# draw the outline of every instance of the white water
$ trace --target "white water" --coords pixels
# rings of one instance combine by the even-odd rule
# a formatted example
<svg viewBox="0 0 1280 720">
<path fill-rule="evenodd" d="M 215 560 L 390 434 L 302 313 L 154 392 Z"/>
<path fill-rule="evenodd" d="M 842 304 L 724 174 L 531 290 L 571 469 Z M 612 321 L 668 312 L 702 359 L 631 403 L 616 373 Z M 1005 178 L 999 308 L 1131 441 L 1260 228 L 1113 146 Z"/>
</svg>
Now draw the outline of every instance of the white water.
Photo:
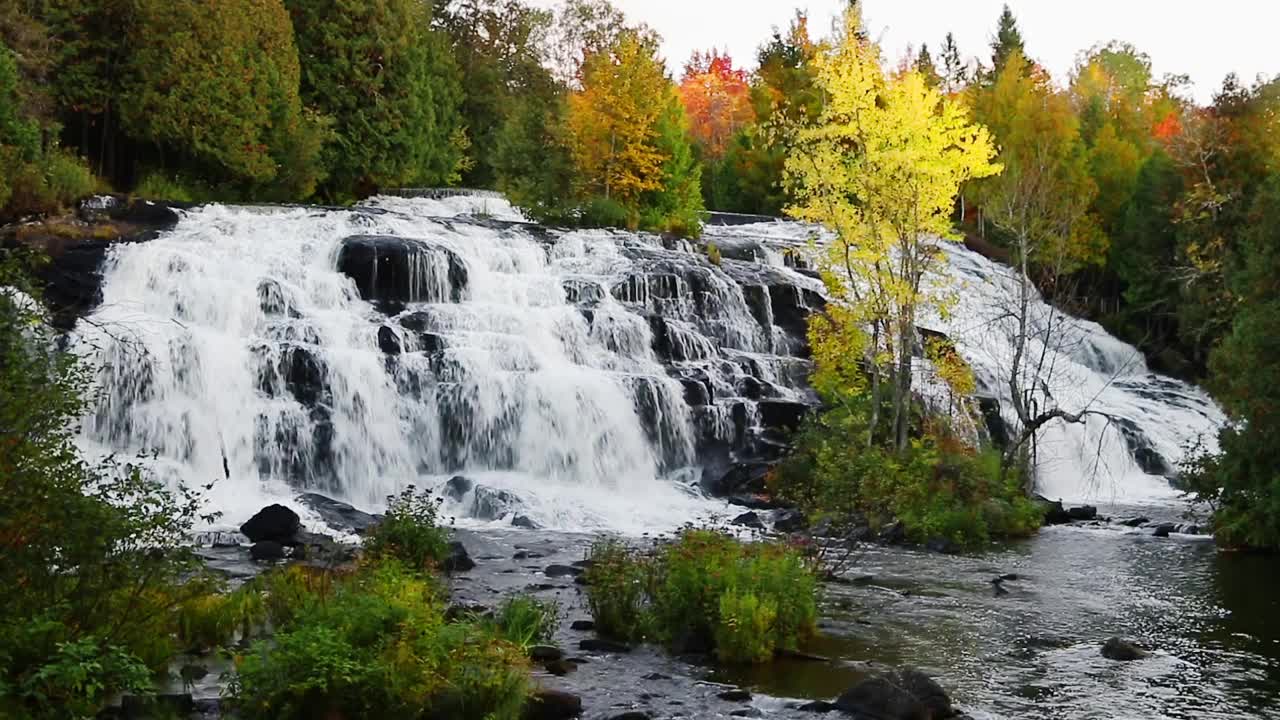
<svg viewBox="0 0 1280 720">
<path fill-rule="evenodd" d="M 698 438 L 728 442 L 734 435 L 734 410 L 756 424 L 755 402 L 741 398 L 743 381 L 761 380 L 781 399 L 803 399 L 804 362 L 787 355 L 795 339 L 773 323 L 773 310 L 749 305 L 743 284 L 761 272 L 813 291 L 821 284 L 784 267 L 781 251 L 802 241 L 810 229 L 786 222 L 707 230 L 720 245 L 760 243 L 759 263 L 726 258 L 718 269 L 687 244 L 609 231 L 554 233 L 457 217 L 473 214 L 516 222 L 521 216 L 502 200 L 489 196 L 436 199 L 379 198 L 351 210 L 209 206 L 187 212 L 176 229 L 151 242 L 113 247 L 103 270 L 103 303 L 78 330 L 86 349 L 97 349 L 102 389 L 98 410 L 85 421 L 84 444 L 98 452 L 157 452 L 157 467 L 171 482 L 216 482 L 209 502 L 234 526 L 270 501 L 291 504 L 298 489 L 312 489 L 374 510 L 407 484 L 435 487 L 457 473 L 519 499 L 494 521 L 522 513 L 542 527 L 640 532 L 667 529 L 726 509 L 696 490 Z M 1071 321 L 1082 342 L 1058 355 L 1051 393 L 1065 407 L 1090 406 L 1131 419 L 1160 454 L 1175 463 L 1186 440 L 1223 422 L 1219 411 L 1195 388 L 1147 373 L 1137 353 L 1091 324 Z M 1168 482 L 1139 471 L 1117 428 L 1091 420 L 1087 425 L 1050 428 L 1040 444 L 1043 492 L 1072 500 L 1169 498 Z M 360 297 L 355 282 L 336 270 L 342 239 L 357 235 L 398 236 L 451 252 L 464 263 L 469 278 L 461 302 L 448 302 L 448 266 L 435 254 L 412 267 L 438 302 L 412 303 L 392 319 Z M 1008 271 L 962 249 L 950 252 L 961 305 L 942 329 L 954 337 L 988 391 L 1001 396 L 1000 367 L 1009 359 L 1007 334 L 989 319 L 1009 300 Z M 684 393 L 690 373 L 703 378 L 715 397 L 710 405 L 690 407 Z M 663 322 L 673 362 L 656 356 L 651 315 Z M 379 349 L 379 328 L 389 328 L 405 353 L 391 357 Z M 465 515 L 470 497 L 446 510 Z M 299 373 L 317 380 L 296 388 Z"/>
<path fill-rule="evenodd" d="M 1043 302 L 1032 287 L 1035 296 L 1027 314 L 1031 328 L 1026 353 L 1042 371 L 1036 377 L 1042 411 L 1055 405 L 1069 412 L 1090 411 L 1083 424 L 1049 423 L 1037 437 L 1037 488 L 1045 496 L 1066 501 L 1125 504 L 1168 503 L 1180 497 L 1165 476 L 1147 473 L 1139 466 L 1120 426 L 1130 422 L 1136 436 L 1175 470 L 1190 445 L 1200 440 L 1208 450 L 1216 449 L 1216 433 L 1227 419 L 1208 394 L 1194 386 L 1150 371 L 1140 351 L 1108 334 L 1099 324 L 1065 315 Z M 1009 312 L 1016 309 L 1019 286 L 1017 272 L 954 243 L 945 242 L 946 270 L 929 284 L 937 293 L 951 296 L 955 302 L 945 319 L 932 312 L 920 325 L 949 335 L 975 372 L 979 393 L 1001 400 L 1001 415 L 1010 428 L 1018 426 L 1008 383 L 1019 325 Z M 730 228 L 730 234 L 752 236 L 763 242 L 769 263 L 782 264 L 781 249 L 805 242 L 815 231 L 795 223 L 763 223 Z M 924 393 L 942 390 L 928 368 L 917 362 L 917 376 Z M 1030 372 L 1021 386 L 1033 385 Z"/>
</svg>

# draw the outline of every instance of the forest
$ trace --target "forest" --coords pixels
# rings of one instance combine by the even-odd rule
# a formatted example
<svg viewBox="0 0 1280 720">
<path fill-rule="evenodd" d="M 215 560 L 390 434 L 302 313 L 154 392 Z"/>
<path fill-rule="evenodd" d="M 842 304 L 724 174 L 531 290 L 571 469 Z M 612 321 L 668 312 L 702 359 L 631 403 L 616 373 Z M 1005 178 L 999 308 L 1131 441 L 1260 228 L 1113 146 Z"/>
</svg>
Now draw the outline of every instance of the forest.
<svg viewBox="0 0 1280 720">
<path fill-rule="evenodd" d="M 897 527 L 906 541 L 948 553 L 1037 532 L 1046 512 L 1034 495 L 1035 437 L 1049 423 L 1083 423 L 1089 411 L 1063 412 L 1037 383 L 1034 299 L 1097 324 L 1141 351 L 1151 369 L 1207 388 L 1228 417 L 1215 442 L 1188 447 L 1176 479 L 1190 502 L 1207 510 L 1216 543 L 1225 550 L 1280 551 L 1280 161 L 1280 78 L 1226 78 L 1207 104 L 1195 101 L 1188 76 L 1156 76 L 1143 50 L 1118 40 L 1082 50 L 1068 78 L 1050 75 L 1007 6 L 992 26 L 990 47 L 960 48 L 950 33 L 892 59 L 870 38 L 856 0 L 832 24 L 800 13 L 761 42 L 756 58 L 732 58 L 709 43 L 672 76 L 657 33 L 603 0 L 568 0 L 548 11 L 514 0 L 0 0 L 0 231 L 71 215 L 80 200 L 96 193 L 179 202 L 347 205 L 403 188 L 466 188 L 498 191 L 531 219 L 551 227 L 643 230 L 673 243 L 700 236 L 711 212 L 796 219 L 824 227 L 831 239 L 816 264 L 831 302 L 806 320 L 811 385 L 823 404 L 800 425 L 790 455 L 763 478 L 768 494 L 813 520 L 837 518 L 858 532 Z M 408 487 L 365 541 L 364 560 L 337 576 L 281 567 L 233 590 L 194 557 L 186 538 L 207 519 L 193 493 L 172 494 L 135 464 L 82 458 L 74 426 L 92 407 L 92 378 L 27 300 L 40 294 L 23 251 L 4 249 L 0 274 L 0 573 L 23 591 L 0 611 L 0 707 L 33 717 L 92 716 L 122 691 L 151 692 L 151 674 L 183 649 L 239 645 L 229 694 L 245 717 L 381 716 L 413 708 L 422 717 L 528 717 L 530 656 L 558 630 L 556 610 L 520 596 L 489 615 L 456 612 L 442 587 L 458 560 L 435 499 Z M 795 651 L 818 631 L 817 586 L 832 575 L 792 544 L 745 544 L 716 531 L 684 527 L 670 543 L 643 550 L 609 538 L 593 542 L 580 568 L 593 623 L 610 642 L 655 642 L 678 654 L 693 639 L 724 663 L 761 664 Z M 912 358 L 926 357 L 955 398 L 974 395 L 974 373 L 947 339 L 921 335 L 921 318 L 951 306 L 927 281 L 942 261 L 935 239 L 954 241 L 1017 271 L 1015 356 L 1007 378 L 1019 427 L 1000 447 L 969 446 L 941 413 L 923 410 Z M 721 265 L 720 249 L 706 244 L 703 262 Z"/>
</svg>

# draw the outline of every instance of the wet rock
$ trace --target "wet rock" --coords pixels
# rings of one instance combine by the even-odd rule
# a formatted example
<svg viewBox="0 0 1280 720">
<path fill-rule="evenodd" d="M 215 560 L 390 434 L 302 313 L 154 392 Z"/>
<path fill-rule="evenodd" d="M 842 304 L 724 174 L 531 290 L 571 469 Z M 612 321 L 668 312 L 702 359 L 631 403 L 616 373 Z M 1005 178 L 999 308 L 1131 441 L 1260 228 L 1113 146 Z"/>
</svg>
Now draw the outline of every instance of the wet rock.
<svg viewBox="0 0 1280 720">
<path fill-rule="evenodd" d="M 1135 528 L 1142 526 L 1149 522 L 1149 518 L 1139 516 L 1136 517 L 1124 519 L 1117 521 L 1117 524 L 1128 527 Z"/>
<path fill-rule="evenodd" d="M 270 396 L 275 396 L 279 387 L 278 383 L 300 403 L 306 406 L 315 406 L 327 397 L 325 368 L 311 348 L 298 345 L 288 345 L 282 349 L 278 365 L 266 368 L 259 384 L 260 389 Z"/>
<path fill-rule="evenodd" d="M 451 541 L 449 552 L 442 565 L 443 570 L 447 573 L 465 572 L 475 568 L 475 562 L 470 557 L 466 549 L 460 541 Z"/>
<path fill-rule="evenodd" d="M 903 544 L 906 540 L 906 532 L 905 527 L 900 521 L 896 521 L 881 528 L 876 540 L 882 544 L 893 545 Z"/>
<path fill-rule="evenodd" d="M 598 282 L 579 279 L 566 279 L 562 283 L 567 302 L 584 305 L 594 305 L 604 299 L 605 290 Z"/>
<path fill-rule="evenodd" d="M 524 529 L 534 530 L 539 529 L 539 525 L 526 515 L 516 515 L 511 522 L 512 526 Z"/>
<path fill-rule="evenodd" d="M 1085 506 L 1073 507 L 1067 509 L 1067 513 L 1072 521 L 1090 521 L 1096 519 L 1098 514 L 1097 507 L 1086 505 Z"/>
<path fill-rule="evenodd" d="M 582 701 L 579 696 L 565 691 L 546 689 L 538 689 L 533 692 L 527 701 L 522 713 L 522 720 L 564 720 L 580 717 L 582 713 Z"/>
<path fill-rule="evenodd" d="M 795 532 L 802 530 L 808 525 L 808 520 L 804 513 L 796 509 L 781 509 L 774 512 L 772 518 L 773 529 L 778 532 L 788 533 Z"/>
<path fill-rule="evenodd" d="M 588 652 L 615 653 L 630 653 L 632 648 L 628 644 L 602 638 L 590 638 L 579 641 L 579 649 Z"/>
<path fill-rule="evenodd" d="M 305 493 L 297 496 L 297 500 L 314 510 L 329 526 L 339 530 L 348 531 L 358 534 L 363 534 L 379 522 L 380 517 L 357 509 L 349 504 L 338 501 L 316 493 Z"/>
<path fill-rule="evenodd" d="M 752 696 L 750 692 L 741 688 L 736 688 L 723 691 L 716 695 L 719 699 L 731 702 L 746 702 L 751 700 Z"/>
<path fill-rule="evenodd" d="M 726 501 L 730 504 L 753 510 L 776 510 L 784 507 L 785 503 L 773 498 L 763 495 L 739 495 L 727 496 Z"/>
<path fill-rule="evenodd" d="M 1202 529 L 1199 525 L 1193 524 L 1182 524 L 1177 526 L 1175 532 L 1186 535 L 1198 535 L 1202 534 Z"/>
<path fill-rule="evenodd" d="M 564 655 L 563 651 L 557 647 L 545 645 L 533 645 L 528 650 L 528 654 L 530 659 L 536 662 L 550 662 L 562 659 Z"/>
<path fill-rule="evenodd" d="M 732 524 L 753 529 L 764 530 L 764 524 L 759 515 L 755 511 L 750 511 L 739 515 L 732 520 Z"/>
<path fill-rule="evenodd" d="M 567 675 L 571 672 L 576 671 L 579 663 L 571 659 L 560 659 L 542 663 L 542 667 L 549 673 L 559 677 Z"/>
<path fill-rule="evenodd" d="M 301 529 L 301 523 L 299 515 L 291 509 L 279 504 L 273 504 L 261 510 L 240 526 L 240 532 L 247 537 L 250 541 L 255 543 L 268 540 L 283 543 L 291 542 Z"/>
<path fill-rule="evenodd" d="M 712 495 L 718 497 L 758 494 L 765 492 L 765 479 L 771 467 L 769 463 L 746 461 L 735 463 L 715 481 L 709 484 L 704 483 L 704 488 Z"/>
<path fill-rule="evenodd" d="M 472 491 L 475 485 L 473 481 L 464 476 L 455 476 L 445 483 L 444 491 L 445 495 L 456 502 L 461 502 L 466 494 Z"/>
<path fill-rule="evenodd" d="M 680 382 L 682 386 L 684 399 L 687 405 L 691 407 L 698 407 L 710 405 L 712 400 L 712 393 L 707 384 L 697 379 L 691 378 L 681 378 Z"/>
<path fill-rule="evenodd" d="M 837 709 L 856 718 L 874 718 L 878 720 L 931 720 L 951 717 L 954 713 L 949 696 L 936 682 L 923 673 L 912 668 L 903 668 L 862 681 L 838 698 L 834 704 Z"/>
<path fill-rule="evenodd" d="M 381 351 L 388 355 L 400 355 L 402 351 L 402 347 L 400 339 L 396 332 L 389 326 L 384 325 L 379 328 L 377 336 L 378 345 Z"/>
<path fill-rule="evenodd" d="M 461 302 L 466 296 L 469 277 L 467 266 L 457 254 L 443 245 L 429 240 L 387 236 L 358 235 L 343 239 L 338 255 L 337 270 L 354 280 L 362 298 L 374 303 Z"/>
<path fill-rule="evenodd" d="M 577 620 L 570 623 L 570 628 L 575 631 L 592 631 L 595 629 L 595 625 L 594 621 L 588 620 Z"/>
<path fill-rule="evenodd" d="M 799 402 L 783 400 L 763 400 L 758 405 L 762 426 L 769 429 L 782 430 L 788 432 L 793 432 L 798 429 L 804 418 L 812 408 L 808 405 Z"/>
<path fill-rule="evenodd" d="M 286 556 L 285 546 L 278 542 L 269 540 L 265 540 L 253 544 L 250 549 L 250 556 L 253 560 L 261 562 L 283 560 Z"/>
<path fill-rule="evenodd" d="M 583 574 L 584 570 L 580 568 L 567 565 L 557 564 L 547 566 L 544 570 L 544 574 L 549 578 L 572 577 L 576 577 Z"/>
<path fill-rule="evenodd" d="M 1117 661 L 1133 661 L 1147 657 L 1149 653 L 1130 642 L 1117 637 L 1112 637 L 1105 641 L 1100 652 L 1104 658 Z"/>
<path fill-rule="evenodd" d="M 649 711 L 631 710 L 611 716 L 610 720 L 652 720 L 653 716 Z"/>
<path fill-rule="evenodd" d="M 1058 525 L 1070 523 L 1072 519 L 1060 500 L 1051 501 L 1041 496 L 1037 496 L 1044 509 L 1044 525 Z"/>
<path fill-rule="evenodd" d="M 294 302 L 278 281 L 271 279 L 261 281 L 257 289 L 260 309 L 268 316 L 284 316 L 297 318 L 301 316 L 294 307 Z"/>
<path fill-rule="evenodd" d="M 732 717 L 741 717 L 756 718 L 765 717 L 762 711 L 756 708 L 745 708 L 732 711 L 728 714 Z"/>
<path fill-rule="evenodd" d="M 827 713 L 837 710 L 835 704 L 825 701 L 817 700 L 798 705 L 795 709 L 803 712 L 818 713 Z"/>
</svg>

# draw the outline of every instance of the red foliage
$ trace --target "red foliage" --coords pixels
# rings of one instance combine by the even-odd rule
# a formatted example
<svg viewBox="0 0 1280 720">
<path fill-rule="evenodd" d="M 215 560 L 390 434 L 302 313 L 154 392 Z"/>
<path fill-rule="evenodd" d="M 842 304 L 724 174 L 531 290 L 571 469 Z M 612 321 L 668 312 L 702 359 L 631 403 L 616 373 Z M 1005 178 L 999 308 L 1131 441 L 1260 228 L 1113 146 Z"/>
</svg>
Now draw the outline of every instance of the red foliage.
<svg viewBox="0 0 1280 720">
<path fill-rule="evenodd" d="M 705 156 L 714 159 L 722 157 L 734 133 L 754 118 L 749 98 L 748 74 L 742 69 L 735 69 L 729 55 L 713 50 L 709 52 L 695 52 L 685 67 L 685 72 L 679 87 L 679 94 L 689 120 L 691 136 L 701 147 Z"/>
</svg>

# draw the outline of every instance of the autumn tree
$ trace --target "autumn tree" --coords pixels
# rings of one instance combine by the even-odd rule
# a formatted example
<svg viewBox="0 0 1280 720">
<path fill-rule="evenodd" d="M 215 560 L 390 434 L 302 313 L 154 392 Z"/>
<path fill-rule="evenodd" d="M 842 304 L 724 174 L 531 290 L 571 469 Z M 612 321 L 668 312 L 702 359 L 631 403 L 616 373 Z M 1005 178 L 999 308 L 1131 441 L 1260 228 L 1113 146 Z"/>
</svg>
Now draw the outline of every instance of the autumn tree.
<svg viewBox="0 0 1280 720">
<path fill-rule="evenodd" d="M 995 37 L 991 44 L 992 56 L 992 76 L 998 74 L 1003 68 L 1007 60 L 1015 54 L 1026 56 L 1025 45 L 1016 18 L 1007 4 L 1002 7 Z"/>
<path fill-rule="evenodd" d="M 746 71 L 733 66 L 733 60 L 727 55 L 714 50 L 707 52 L 696 51 L 686 64 L 678 92 L 690 125 L 690 132 L 705 159 L 718 160 L 723 157 L 733 136 L 754 119 L 754 113 L 750 103 L 750 89 Z"/>
<path fill-rule="evenodd" d="M 580 195 L 601 197 L 620 204 L 636 214 L 641 194 L 661 188 L 661 168 L 665 158 L 657 143 L 659 123 L 672 90 L 656 52 L 656 46 L 635 32 L 627 32 L 612 46 L 587 58 L 582 71 L 582 89 L 569 98 L 568 126 Z"/>
<path fill-rule="evenodd" d="M 962 182 L 996 174 L 1000 168 L 991 162 L 996 150 L 986 129 L 973 124 L 961 104 L 942 96 L 913 71 L 887 79 L 881 68 L 878 48 L 863 36 L 856 13 L 847 11 L 839 43 L 816 59 L 817 80 L 827 99 L 817 124 L 800 131 L 786 169 L 796 200 L 787 210 L 799 219 L 821 223 L 836 235 L 828 253 L 826 279 L 834 298 L 854 311 L 846 320 L 867 324 L 871 335 L 862 349 L 870 375 L 872 406 L 868 443 L 876 440 L 881 384 L 888 383 L 890 443 L 902 453 L 908 446 L 913 384 L 912 359 L 917 349 L 916 320 L 923 306 L 937 303 L 923 288 L 924 276 L 935 268 L 941 254 L 938 243 L 951 236 L 951 212 Z"/>
<path fill-rule="evenodd" d="M 914 70 L 919 73 L 926 83 L 932 88 L 940 88 L 943 84 L 943 79 L 936 66 L 927 44 L 922 44 L 921 48 L 914 61 Z"/>
</svg>

